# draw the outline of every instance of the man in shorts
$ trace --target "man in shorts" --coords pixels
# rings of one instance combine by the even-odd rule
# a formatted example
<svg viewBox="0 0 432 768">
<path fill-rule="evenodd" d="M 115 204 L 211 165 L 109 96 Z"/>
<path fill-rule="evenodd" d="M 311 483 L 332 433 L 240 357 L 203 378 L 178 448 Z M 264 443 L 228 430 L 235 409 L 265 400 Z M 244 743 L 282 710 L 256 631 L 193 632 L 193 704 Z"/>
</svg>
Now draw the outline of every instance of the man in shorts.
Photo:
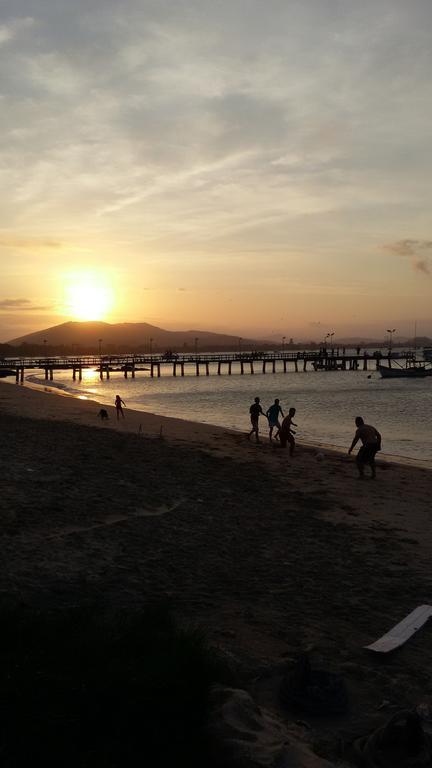
<svg viewBox="0 0 432 768">
<path fill-rule="evenodd" d="M 280 405 L 279 399 L 275 399 L 274 404 L 267 409 L 266 415 L 268 419 L 269 427 L 269 437 L 270 443 L 272 440 L 273 429 L 277 428 L 275 435 L 275 439 L 278 439 L 279 434 L 281 427 L 279 419 L 279 413 L 284 419 L 284 414 Z"/>
<path fill-rule="evenodd" d="M 363 418 L 359 416 L 354 420 L 357 428 L 352 443 L 348 452 L 350 454 L 359 440 L 363 443 L 359 450 L 356 459 L 357 466 L 359 471 L 359 477 L 364 479 L 364 469 L 367 464 L 371 467 L 371 475 L 373 479 L 376 477 L 375 460 L 376 453 L 381 450 L 381 436 L 374 426 L 365 424 Z"/>
<path fill-rule="evenodd" d="M 248 440 L 255 433 L 256 442 L 259 443 L 259 415 L 265 415 L 260 404 L 260 398 L 255 396 L 254 402 L 249 409 L 252 428 L 248 435 Z"/>
</svg>

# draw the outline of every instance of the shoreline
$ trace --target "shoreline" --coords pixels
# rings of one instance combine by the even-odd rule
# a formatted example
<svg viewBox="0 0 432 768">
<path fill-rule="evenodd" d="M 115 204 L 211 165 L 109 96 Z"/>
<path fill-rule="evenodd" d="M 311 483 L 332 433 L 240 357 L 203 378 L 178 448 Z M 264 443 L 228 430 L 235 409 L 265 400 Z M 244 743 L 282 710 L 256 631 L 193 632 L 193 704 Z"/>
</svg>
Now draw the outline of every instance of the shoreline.
<svg viewBox="0 0 432 768">
<path fill-rule="evenodd" d="M 76 401 L 92 403 L 109 408 L 113 407 L 108 403 L 86 395 L 75 394 L 60 387 L 50 384 L 40 384 L 29 380 L 23 385 L 4 379 L 0 379 L 0 383 L 10 384 L 14 387 L 27 389 L 47 395 L 56 395 Z M 241 436 L 246 434 L 247 430 L 236 429 L 206 422 L 202 422 L 178 418 L 173 416 L 167 416 L 144 410 L 128 407 L 126 412 L 136 414 L 135 419 L 140 415 L 144 418 L 149 417 L 156 420 L 160 419 L 162 423 L 177 422 L 187 425 L 195 425 L 210 429 L 220 430 L 225 433 Z M 428 470 L 432 470 L 432 460 L 427 459 L 422 460 L 401 455 L 383 452 L 377 457 L 377 462 L 394 463 L 398 465 Z M 299 439 L 296 444 L 310 450 L 329 452 L 342 456 L 346 456 L 349 446 L 345 449 L 340 446 L 320 441 L 304 441 Z M 269 441 L 263 437 L 262 442 L 264 444 Z M 264 435 L 264 429 L 261 434 Z"/>
</svg>

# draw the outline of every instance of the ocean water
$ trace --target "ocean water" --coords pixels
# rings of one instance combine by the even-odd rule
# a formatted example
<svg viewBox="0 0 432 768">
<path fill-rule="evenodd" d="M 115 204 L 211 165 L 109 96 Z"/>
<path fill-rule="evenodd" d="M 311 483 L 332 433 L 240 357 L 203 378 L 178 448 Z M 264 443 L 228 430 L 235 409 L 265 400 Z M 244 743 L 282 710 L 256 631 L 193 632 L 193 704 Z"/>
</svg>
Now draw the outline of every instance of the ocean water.
<svg viewBox="0 0 432 768">
<path fill-rule="evenodd" d="M 82 397 L 88 397 L 104 404 L 113 404 L 115 395 L 119 393 L 129 408 L 216 425 L 245 432 L 249 430 L 249 407 L 255 396 L 260 396 L 264 412 L 277 396 L 285 413 L 291 405 L 296 408 L 297 440 L 349 448 L 355 428 L 354 419 L 359 414 L 382 433 L 384 453 L 432 463 L 432 377 L 424 379 L 382 379 L 376 371 L 309 371 L 304 372 L 239 374 L 217 376 L 211 369 L 211 375 L 196 377 L 192 369 L 183 377 L 172 377 L 168 366 L 162 369 L 162 378 L 151 378 L 147 372 L 138 372 L 135 379 L 125 379 L 121 372 L 112 373 L 110 380 L 100 380 L 98 370 L 84 370 L 82 382 L 73 382 L 70 371 L 54 372 L 55 378 L 48 387 Z M 26 377 L 31 382 L 46 387 L 43 376 L 37 374 Z M 261 431 L 266 434 L 267 421 L 261 418 Z"/>
</svg>

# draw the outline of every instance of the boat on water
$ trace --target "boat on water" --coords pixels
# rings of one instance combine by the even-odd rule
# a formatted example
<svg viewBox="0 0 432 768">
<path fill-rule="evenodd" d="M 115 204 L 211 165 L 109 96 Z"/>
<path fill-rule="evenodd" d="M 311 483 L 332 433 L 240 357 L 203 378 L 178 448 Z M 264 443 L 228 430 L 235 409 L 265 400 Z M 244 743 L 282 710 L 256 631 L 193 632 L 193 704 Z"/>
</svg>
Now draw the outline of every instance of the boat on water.
<svg viewBox="0 0 432 768">
<path fill-rule="evenodd" d="M 411 360 L 406 362 L 408 363 L 406 367 L 399 366 L 393 367 L 383 365 L 379 365 L 378 368 L 382 378 L 424 378 L 428 376 L 432 376 L 432 366 L 429 367 L 425 362 Z"/>
</svg>

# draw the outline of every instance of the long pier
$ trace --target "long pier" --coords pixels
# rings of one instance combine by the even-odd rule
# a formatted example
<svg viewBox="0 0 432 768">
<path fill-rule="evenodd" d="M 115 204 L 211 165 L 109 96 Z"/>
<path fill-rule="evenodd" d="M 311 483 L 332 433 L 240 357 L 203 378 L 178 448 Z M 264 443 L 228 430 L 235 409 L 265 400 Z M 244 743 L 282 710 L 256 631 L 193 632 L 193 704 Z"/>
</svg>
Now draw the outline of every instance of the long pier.
<svg viewBox="0 0 432 768">
<path fill-rule="evenodd" d="M 384 359 L 390 368 L 393 361 L 398 363 L 415 359 L 415 354 L 411 352 L 382 354 L 365 352 L 361 354 L 341 352 L 335 349 L 331 350 L 287 352 L 243 352 L 227 354 L 182 354 L 112 355 L 6 358 L 0 359 L 0 376 L 10 375 L 15 377 L 17 383 L 24 381 L 25 371 L 32 370 L 43 370 L 45 380 L 53 380 L 55 370 L 70 370 L 73 380 L 82 380 L 83 370 L 92 368 L 98 370 L 100 378 L 109 379 L 112 373 L 121 372 L 125 378 L 134 378 L 138 372 L 148 373 L 151 378 L 161 376 L 162 369 L 174 376 L 184 376 L 186 370 L 191 368 L 196 376 L 204 375 L 209 376 L 211 372 L 219 375 L 237 373 L 243 374 L 268 373 L 315 370 L 315 371 L 352 371 L 377 369 L 379 364 Z"/>
</svg>

